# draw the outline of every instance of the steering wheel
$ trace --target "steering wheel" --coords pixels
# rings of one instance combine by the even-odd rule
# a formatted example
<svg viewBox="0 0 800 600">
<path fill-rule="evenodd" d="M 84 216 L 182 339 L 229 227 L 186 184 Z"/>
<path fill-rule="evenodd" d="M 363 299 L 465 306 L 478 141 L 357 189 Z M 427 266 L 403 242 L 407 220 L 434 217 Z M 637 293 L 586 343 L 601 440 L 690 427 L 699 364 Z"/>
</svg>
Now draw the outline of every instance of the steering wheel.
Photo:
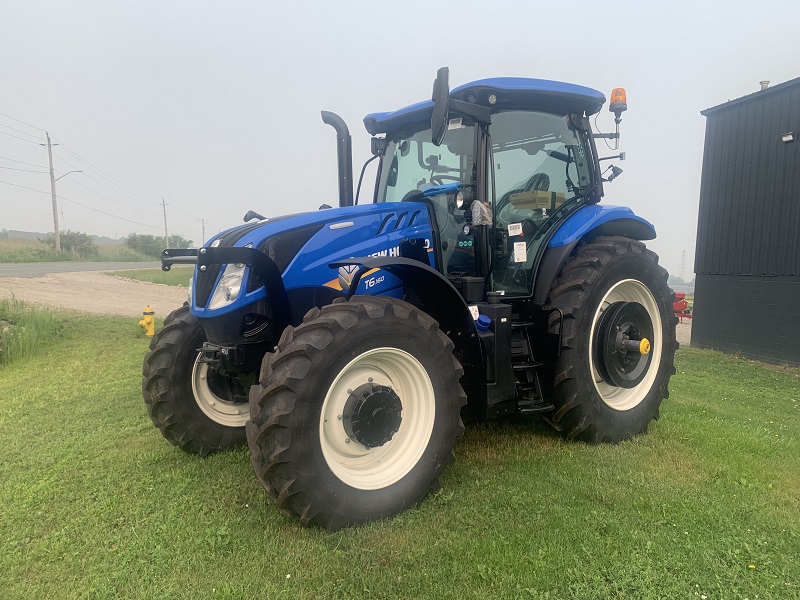
<svg viewBox="0 0 800 600">
<path fill-rule="evenodd" d="M 540 172 L 533 175 L 527 182 L 524 189 L 526 191 L 548 191 L 550 186 L 550 177 L 545 173 Z"/>
</svg>

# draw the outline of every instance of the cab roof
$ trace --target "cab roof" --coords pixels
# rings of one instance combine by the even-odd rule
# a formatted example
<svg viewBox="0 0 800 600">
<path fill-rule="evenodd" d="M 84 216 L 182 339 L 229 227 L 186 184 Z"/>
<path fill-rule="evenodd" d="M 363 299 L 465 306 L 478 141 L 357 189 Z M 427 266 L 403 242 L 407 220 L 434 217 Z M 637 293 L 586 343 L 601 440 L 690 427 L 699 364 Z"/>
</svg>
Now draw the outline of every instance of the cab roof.
<svg viewBox="0 0 800 600">
<path fill-rule="evenodd" d="M 598 112 L 606 100 L 604 94 L 594 89 L 574 84 L 542 79 L 508 77 L 484 79 L 468 83 L 451 90 L 450 98 L 471 102 L 491 108 L 494 113 L 503 110 L 538 110 L 563 114 L 572 113 L 584 114 L 588 117 Z M 365 127 L 370 134 L 390 133 L 409 125 L 430 121 L 434 101 L 427 100 L 390 112 L 371 113 L 364 118 Z M 496 97 L 495 104 L 490 104 L 489 99 L 490 94 Z"/>
</svg>

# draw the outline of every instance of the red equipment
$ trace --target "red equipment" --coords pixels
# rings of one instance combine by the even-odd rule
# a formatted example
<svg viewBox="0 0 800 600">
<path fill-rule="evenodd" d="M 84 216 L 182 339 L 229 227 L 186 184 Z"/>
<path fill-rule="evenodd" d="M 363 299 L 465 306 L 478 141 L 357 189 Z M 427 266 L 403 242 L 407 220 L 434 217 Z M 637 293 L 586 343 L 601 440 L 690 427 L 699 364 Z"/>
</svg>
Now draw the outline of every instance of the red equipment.
<svg viewBox="0 0 800 600">
<path fill-rule="evenodd" d="M 692 319 L 691 309 L 687 300 L 685 292 L 675 292 L 675 297 L 673 303 L 673 308 L 675 315 L 679 317 L 681 324 L 683 318 Z"/>
</svg>

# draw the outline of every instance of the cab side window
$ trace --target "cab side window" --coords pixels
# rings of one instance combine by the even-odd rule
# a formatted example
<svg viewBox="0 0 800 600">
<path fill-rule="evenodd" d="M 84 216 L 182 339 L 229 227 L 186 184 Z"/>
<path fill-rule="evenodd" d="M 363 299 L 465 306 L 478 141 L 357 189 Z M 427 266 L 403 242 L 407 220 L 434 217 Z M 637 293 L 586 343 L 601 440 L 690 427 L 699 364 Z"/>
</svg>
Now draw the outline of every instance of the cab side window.
<svg viewBox="0 0 800 600">
<path fill-rule="evenodd" d="M 588 162 L 579 133 L 570 127 L 569 116 L 527 111 L 508 111 L 493 115 L 491 127 L 496 203 L 494 207 L 495 225 L 500 233 L 495 240 L 495 259 L 493 263 L 493 288 L 511 295 L 526 295 L 530 292 L 533 263 L 542 242 L 542 228 L 554 211 L 588 185 L 590 180 Z"/>
</svg>

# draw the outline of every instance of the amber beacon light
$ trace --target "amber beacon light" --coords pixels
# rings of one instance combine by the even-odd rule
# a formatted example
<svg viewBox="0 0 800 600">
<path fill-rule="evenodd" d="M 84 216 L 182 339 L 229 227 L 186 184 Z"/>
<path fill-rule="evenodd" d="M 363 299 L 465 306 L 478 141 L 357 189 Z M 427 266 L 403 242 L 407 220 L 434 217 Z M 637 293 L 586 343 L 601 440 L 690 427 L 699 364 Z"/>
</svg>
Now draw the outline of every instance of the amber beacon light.
<svg viewBox="0 0 800 600">
<path fill-rule="evenodd" d="M 627 105 L 626 92 L 624 88 L 615 88 L 611 94 L 609 106 L 609 111 L 613 112 L 619 118 L 621 112 L 627 111 Z"/>
</svg>

